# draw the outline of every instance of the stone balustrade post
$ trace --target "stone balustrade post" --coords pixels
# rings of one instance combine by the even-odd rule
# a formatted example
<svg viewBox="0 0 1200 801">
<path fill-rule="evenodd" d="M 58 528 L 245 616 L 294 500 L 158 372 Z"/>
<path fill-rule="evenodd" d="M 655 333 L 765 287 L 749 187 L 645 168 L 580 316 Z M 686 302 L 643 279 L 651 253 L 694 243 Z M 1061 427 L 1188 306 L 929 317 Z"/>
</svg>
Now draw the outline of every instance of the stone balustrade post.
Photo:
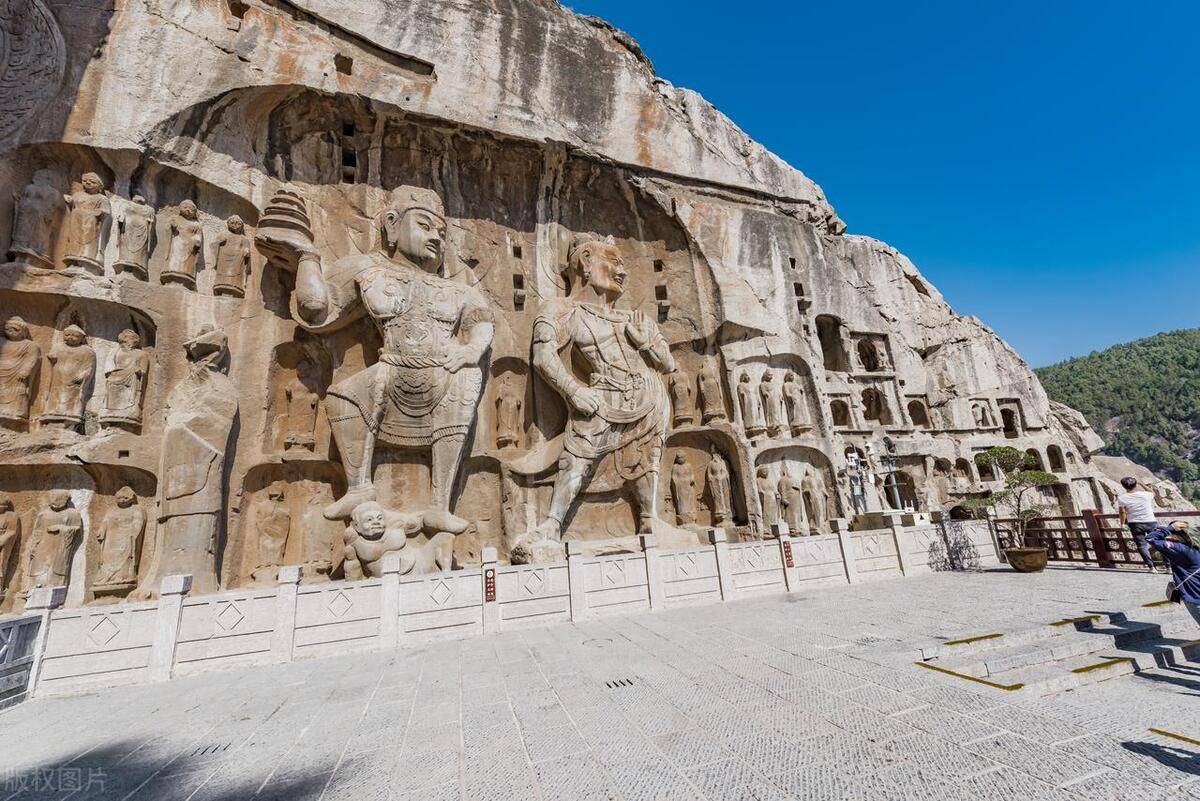
<svg viewBox="0 0 1200 801">
<path fill-rule="evenodd" d="M 908 575 L 912 572 L 907 560 L 906 549 L 909 543 L 903 523 L 903 516 L 898 513 L 885 513 L 882 517 L 884 525 L 890 530 L 896 551 L 898 564 L 901 575 Z"/>
<path fill-rule="evenodd" d="M 720 591 L 722 600 L 727 601 L 732 599 L 734 594 L 734 583 L 732 571 L 732 566 L 725 528 L 709 528 L 708 533 L 709 542 L 713 547 L 717 568 Z"/>
<path fill-rule="evenodd" d="M 482 613 L 483 633 L 494 633 L 500 631 L 501 627 L 500 606 L 497 594 L 497 586 L 498 556 L 497 549 L 493 547 L 484 547 L 481 553 L 481 572 L 483 607 Z"/>
<path fill-rule="evenodd" d="M 570 603 L 570 620 L 575 621 L 585 620 L 587 616 L 587 602 L 583 561 L 584 555 L 582 543 L 575 541 L 567 541 L 566 546 Z"/>
<path fill-rule="evenodd" d="M 293 660 L 298 594 L 298 587 L 302 573 L 302 566 L 284 566 L 279 568 L 277 580 L 276 611 L 276 618 L 271 640 L 271 658 L 273 662 L 289 662 Z"/>
<path fill-rule="evenodd" d="M 663 580 L 661 562 L 656 540 L 653 534 L 641 534 L 640 538 L 645 560 L 649 602 L 651 610 L 665 608 L 666 604 L 665 585 Z"/>
<path fill-rule="evenodd" d="M 799 571 L 796 563 L 795 552 L 796 539 L 790 536 L 790 530 L 786 521 L 779 521 L 771 526 L 772 534 L 779 546 L 781 564 L 784 574 L 785 588 L 787 592 L 796 591 L 799 587 Z"/>
<path fill-rule="evenodd" d="M 401 623 L 401 586 L 400 581 L 401 555 L 398 551 L 384 554 L 381 565 L 381 595 L 379 640 L 381 649 L 393 649 L 399 646 L 402 637 L 403 627 Z"/>
<path fill-rule="evenodd" d="M 155 622 L 155 631 L 148 666 L 148 681 L 165 681 L 171 678 L 181 621 L 183 601 L 192 588 L 192 575 L 169 575 L 162 580 Z"/>
<path fill-rule="evenodd" d="M 32 660 L 25 697 L 30 698 L 34 696 L 39 678 L 44 653 L 47 645 L 51 620 L 51 613 L 62 606 L 66 599 L 67 587 L 61 586 L 38 588 L 31 591 L 24 608 L 24 614 L 37 614 L 39 618 L 38 627 L 32 655 Z"/>
<path fill-rule="evenodd" d="M 847 583 L 852 584 L 860 583 L 856 562 L 856 554 L 848 520 L 843 518 L 834 518 L 829 521 L 831 530 L 837 535 L 842 556 Z"/>
</svg>

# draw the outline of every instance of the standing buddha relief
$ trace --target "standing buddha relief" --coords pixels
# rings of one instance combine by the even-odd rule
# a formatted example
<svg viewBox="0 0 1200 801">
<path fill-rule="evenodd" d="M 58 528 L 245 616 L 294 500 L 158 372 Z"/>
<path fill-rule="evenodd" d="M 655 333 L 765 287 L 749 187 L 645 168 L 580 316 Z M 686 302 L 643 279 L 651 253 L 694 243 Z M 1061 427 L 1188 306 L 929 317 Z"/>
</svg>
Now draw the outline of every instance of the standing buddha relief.
<svg viewBox="0 0 1200 801">
<path fill-rule="evenodd" d="M 69 208 L 66 219 L 64 232 L 65 242 L 64 262 L 69 267 L 79 267 L 97 274 L 103 274 L 103 241 L 111 211 L 109 201 L 104 192 L 104 185 L 97 173 L 87 172 L 81 178 L 81 187 L 69 195 L 63 197 Z"/>
<path fill-rule="evenodd" d="M 52 236 L 56 218 L 64 204 L 64 197 L 54 185 L 54 174 L 48 170 L 39 170 L 34 173 L 32 180 L 17 197 L 11 242 L 8 255 L 11 260 L 45 268 L 53 268 L 51 253 Z"/>
<path fill-rule="evenodd" d="M 155 210 L 147 203 L 142 195 L 134 195 L 131 201 L 125 205 L 118 222 L 118 259 L 114 264 L 114 270 L 118 272 L 127 272 L 144 281 L 147 277 L 147 267 L 150 251 L 152 234 L 155 222 Z"/>
<path fill-rule="evenodd" d="M 299 198 L 285 191 L 276 195 L 261 222 L 256 241 L 278 266 L 296 269 L 296 286 L 291 299 L 292 316 L 303 329 L 316 334 L 333 332 L 369 315 L 384 339 L 378 362 L 330 386 L 325 396 L 326 412 L 349 486 L 345 495 L 324 509 L 328 519 L 347 519 L 358 505 L 378 499 L 371 462 L 378 442 L 430 453 L 430 504 L 420 512 L 422 527 L 428 534 L 464 532 L 471 524 L 450 511 L 452 490 L 467 447 L 467 436 L 474 423 L 494 331 L 493 315 L 479 290 L 441 276 L 447 228 L 441 199 L 432 190 L 403 186 L 393 192 L 388 206 L 377 220 L 381 243 L 374 251 L 323 265 Z"/>
<path fill-rule="evenodd" d="M 53 347 L 47 357 L 51 365 L 49 387 L 43 410 L 39 418 L 42 425 L 73 430 L 83 423 L 85 407 L 91 389 L 96 367 L 96 357 L 82 328 L 73 324 L 67 326 L 62 332 L 62 341 Z"/>
<path fill-rule="evenodd" d="M 0 425 L 13 429 L 24 429 L 28 422 L 32 394 L 40 371 L 42 351 L 31 338 L 28 324 L 21 318 L 13 315 L 4 322 L 4 339 L 0 340 Z"/>
<path fill-rule="evenodd" d="M 138 428 L 142 421 L 142 405 L 146 379 L 149 369 L 149 356 L 141 347 L 141 339 L 137 332 L 126 328 L 117 337 L 119 347 L 112 355 L 110 364 L 105 373 L 105 405 L 100 417 L 101 425 Z"/>
</svg>

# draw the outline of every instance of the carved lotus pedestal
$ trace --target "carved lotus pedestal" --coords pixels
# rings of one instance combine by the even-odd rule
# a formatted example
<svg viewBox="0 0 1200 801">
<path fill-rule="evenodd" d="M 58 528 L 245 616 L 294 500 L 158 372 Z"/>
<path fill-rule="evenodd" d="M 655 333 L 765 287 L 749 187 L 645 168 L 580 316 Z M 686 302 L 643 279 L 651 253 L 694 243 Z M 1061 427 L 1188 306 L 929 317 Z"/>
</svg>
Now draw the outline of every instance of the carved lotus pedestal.
<svg viewBox="0 0 1200 801">
<path fill-rule="evenodd" d="M 1034 573 L 1043 571 L 1046 567 L 1048 562 L 1048 549 L 1039 547 L 1022 547 L 1005 549 L 1005 555 L 1009 564 L 1016 572 L 1027 573 Z"/>
</svg>

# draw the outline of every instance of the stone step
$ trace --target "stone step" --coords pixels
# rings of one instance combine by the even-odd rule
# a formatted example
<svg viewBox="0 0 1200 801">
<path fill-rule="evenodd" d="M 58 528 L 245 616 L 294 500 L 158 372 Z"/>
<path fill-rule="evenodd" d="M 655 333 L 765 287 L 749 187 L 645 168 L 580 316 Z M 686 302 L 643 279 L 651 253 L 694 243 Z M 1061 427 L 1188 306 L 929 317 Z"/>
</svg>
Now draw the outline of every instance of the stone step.
<svg viewBox="0 0 1200 801">
<path fill-rule="evenodd" d="M 1044 695 L 1062 692 L 1097 683 L 1121 676 L 1175 664 L 1190 663 L 1195 664 L 1200 658 L 1200 639 L 1188 640 L 1168 637 L 1148 639 L 1125 647 L 1106 647 L 1057 661 L 1003 671 L 989 676 L 988 680 L 1004 686 L 1023 685 L 1021 693 Z"/>
</svg>

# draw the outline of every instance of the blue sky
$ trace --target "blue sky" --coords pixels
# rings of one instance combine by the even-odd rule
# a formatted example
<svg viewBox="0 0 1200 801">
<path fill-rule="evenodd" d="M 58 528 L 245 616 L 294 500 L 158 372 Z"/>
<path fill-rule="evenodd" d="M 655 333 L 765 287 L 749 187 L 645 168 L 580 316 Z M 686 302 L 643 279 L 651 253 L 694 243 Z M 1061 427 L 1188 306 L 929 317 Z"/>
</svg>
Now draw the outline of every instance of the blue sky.
<svg viewBox="0 0 1200 801">
<path fill-rule="evenodd" d="M 887 1 L 792 2 L 765 0 L 717 3 L 706 0 L 565 0 L 576 11 L 603 17 L 635 37 L 667 81 L 699 91 L 753 137 L 819 183 L 852 232 L 879 237 L 906 253 L 960 312 L 980 316 L 1036 367 L 1162 331 L 1200 325 L 1200 44 L 1200 2 L 1117 3 L 1106 0 L 1037 2 Z"/>
</svg>

